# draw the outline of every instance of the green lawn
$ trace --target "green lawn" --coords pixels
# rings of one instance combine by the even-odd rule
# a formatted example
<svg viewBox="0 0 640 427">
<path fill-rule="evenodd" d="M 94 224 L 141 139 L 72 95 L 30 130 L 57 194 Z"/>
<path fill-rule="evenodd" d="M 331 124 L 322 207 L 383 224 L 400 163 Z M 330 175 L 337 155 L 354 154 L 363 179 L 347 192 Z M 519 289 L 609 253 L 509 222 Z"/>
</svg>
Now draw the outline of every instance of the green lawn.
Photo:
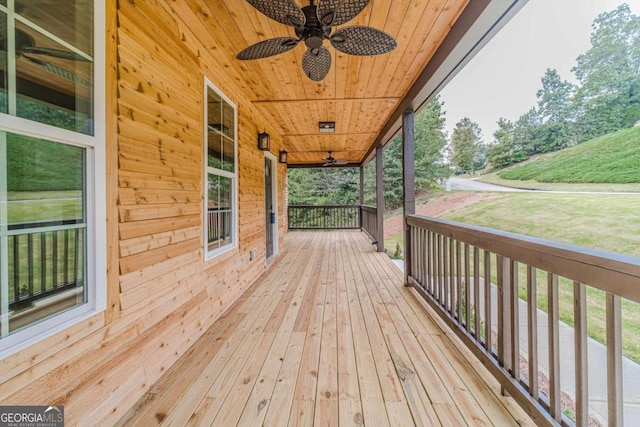
<svg viewBox="0 0 640 427">
<path fill-rule="evenodd" d="M 532 180 L 542 183 L 640 183 L 640 130 L 640 126 L 635 128 L 625 129 L 594 139 L 564 150 L 540 157 L 534 160 L 510 167 L 497 173 L 501 179 L 525 181 Z"/>
<path fill-rule="evenodd" d="M 640 257 L 640 196 L 628 195 L 560 194 L 539 193 L 514 193 L 502 195 L 490 201 L 486 201 L 446 214 L 444 218 L 455 221 L 467 223 L 598 249 Z M 622 305 L 623 321 L 623 353 L 640 364 L 640 304 L 623 299 Z M 604 292 L 588 287 L 587 295 L 588 305 L 588 332 L 591 337 L 605 343 L 605 315 Z M 559 283 L 560 303 L 560 317 L 563 322 L 573 325 L 573 301 L 572 282 L 562 278 Z M 538 306 L 544 311 L 547 307 L 546 273 L 540 271 L 537 278 L 538 286 Z M 520 279 L 520 297 L 526 299 L 525 281 Z M 524 266 L 519 277 L 524 278 Z"/>
<path fill-rule="evenodd" d="M 9 223 L 14 223 L 82 218 L 82 207 L 81 192 L 77 191 L 57 191 L 53 192 L 8 192 L 8 206 L 7 210 Z"/>
</svg>

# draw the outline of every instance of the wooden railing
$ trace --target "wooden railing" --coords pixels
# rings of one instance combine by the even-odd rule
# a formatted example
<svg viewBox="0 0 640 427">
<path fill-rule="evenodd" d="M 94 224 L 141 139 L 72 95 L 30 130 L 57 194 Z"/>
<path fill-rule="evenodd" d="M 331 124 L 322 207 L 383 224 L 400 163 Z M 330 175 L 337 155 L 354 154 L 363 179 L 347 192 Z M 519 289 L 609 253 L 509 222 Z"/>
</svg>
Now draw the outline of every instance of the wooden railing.
<svg viewBox="0 0 640 427">
<path fill-rule="evenodd" d="M 230 238 L 232 231 L 232 211 L 230 207 L 222 207 L 218 208 L 209 208 L 207 218 L 208 223 L 207 230 L 207 243 L 209 244 L 226 240 Z"/>
<path fill-rule="evenodd" d="M 361 205 L 361 225 L 362 229 L 368 233 L 373 239 L 376 239 L 378 235 L 377 216 L 377 208 L 371 206 Z"/>
<path fill-rule="evenodd" d="M 407 280 L 440 315 L 499 381 L 504 391 L 515 398 L 533 417 L 538 425 L 589 425 L 589 378 L 587 320 L 606 332 L 605 349 L 607 410 L 604 416 L 609 425 L 623 426 L 622 330 L 621 307 L 638 311 L 640 299 L 640 259 L 632 257 L 556 243 L 520 235 L 414 215 L 405 218 L 409 231 L 409 253 L 405 258 Z M 575 388 L 567 393 L 573 396 L 575 417 L 568 417 L 561 396 L 561 377 L 574 380 Z M 562 342 L 564 351 L 560 351 L 560 317 L 568 314 L 573 323 L 573 342 Z M 565 358 L 573 358 L 573 372 L 560 369 L 561 362 L 566 363 Z M 602 326 L 597 324 L 596 310 L 604 311 Z M 548 348 L 547 355 L 538 356 L 541 346 Z M 567 345 L 575 350 L 567 352 Z"/>
<path fill-rule="evenodd" d="M 11 234 L 8 237 L 9 269 L 8 274 L 9 296 L 8 300 L 9 310 L 15 312 L 28 308 L 38 301 L 83 285 L 84 257 L 84 225 L 72 222 L 56 222 L 51 224 L 43 223 L 30 223 L 12 224 L 9 228 Z"/>
<path fill-rule="evenodd" d="M 333 205 L 321 206 L 299 205 L 290 205 L 288 208 L 288 222 L 290 230 L 313 229 L 360 229 L 360 206 L 356 205 Z"/>
</svg>

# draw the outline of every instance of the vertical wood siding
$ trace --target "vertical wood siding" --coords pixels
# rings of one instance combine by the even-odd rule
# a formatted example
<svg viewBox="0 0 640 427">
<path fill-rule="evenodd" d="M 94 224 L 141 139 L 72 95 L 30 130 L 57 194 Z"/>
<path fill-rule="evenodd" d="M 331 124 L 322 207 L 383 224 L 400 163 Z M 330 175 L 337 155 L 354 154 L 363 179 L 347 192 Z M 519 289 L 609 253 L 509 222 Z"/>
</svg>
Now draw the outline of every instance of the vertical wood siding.
<svg viewBox="0 0 640 427">
<path fill-rule="evenodd" d="M 199 0 L 107 0 L 108 105 L 107 152 L 113 154 L 108 161 L 108 196 L 111 203 L 108 224 L 109 271 L 108 310 L 0 362 L 0 404 L 64 404 L 67 425 L 112 425 L 265 270 L 264 205 L 264 154 L 256 149 L 257 132 L 266 130 L 272 136 L 272 154 L 282 148 L 282 141 L 240 87 L 241 76 L 229 74 L 217 59 L 231 54 L 230 46 L 218 46 L 210 36 L 212 31 L 225 31 L 199 8 Z M 239 248 L 207 262 L 203 262 L 203 92 L 205 75 L 238 106 Z M 280 248 L 285 230 L 283 207 L 286 168 L 278 164 L 278 207 Z M 250 262 L 249 251 L 253 251 L 256 257 Z"/>
</svg>

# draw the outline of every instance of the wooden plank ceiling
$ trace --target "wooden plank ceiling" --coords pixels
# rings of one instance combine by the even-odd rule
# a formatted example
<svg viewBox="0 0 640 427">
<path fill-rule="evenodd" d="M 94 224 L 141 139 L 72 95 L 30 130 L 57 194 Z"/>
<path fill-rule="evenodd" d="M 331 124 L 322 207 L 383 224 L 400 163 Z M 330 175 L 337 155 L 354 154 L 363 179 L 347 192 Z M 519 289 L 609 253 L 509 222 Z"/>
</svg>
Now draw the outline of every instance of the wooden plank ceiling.
<svg viewBox="0 0 640 427">
<path fill-rule="evenodd" d="M 354 25 L 363 25 L 382 30 L 395 38 L 398 44 L 393 52 L 379 56 L 367 57 L 350 56 L 336 51 L 326 39 L 324 45 L 332 54 L 332 66 L 326 78 L 320 82 L 313 82 L 302 72 L 301 59 L 307 47 L 302 43 L 289 52 L 269 58 L 251 61 L 239 61 L 234 58 L 237 53 L 248 46 L 263 40 L 275 37 L 295 36 L 294 29 L 267 18 L 245 1 L 205 0 L 212 19 L 217 20 L 219 27 L 211 35 L 220 49 L 216 54 L 223 56 L 247 95 L 273 125 L 278 127 L 288 151 L 290 164 L 321 163 L 330 149 L 336 158 L 345 158 L 351 163 L 360 163 L 385 123 L 425 66 L 467 4 L 469 0 L 372 0 L 356 18 L 337 28 Z M 335 134 L 320 134 L 318 127 L 319 121 L 335 121 Z M 309 0 L 296 0 L 301 7 L 308 5 Z"/>
</svg>

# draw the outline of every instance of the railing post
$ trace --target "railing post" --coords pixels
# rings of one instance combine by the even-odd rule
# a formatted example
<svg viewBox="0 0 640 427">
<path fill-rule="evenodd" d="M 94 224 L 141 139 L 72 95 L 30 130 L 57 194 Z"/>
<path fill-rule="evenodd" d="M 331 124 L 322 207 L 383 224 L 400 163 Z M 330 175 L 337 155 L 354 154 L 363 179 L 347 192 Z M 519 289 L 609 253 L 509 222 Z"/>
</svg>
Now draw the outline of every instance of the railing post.
<svg viewBox="0 0 640 427">
<path fill-rule="evenodd" d="M 376 147 L 376 194 L 377 216 L 377 235 L 375 236 L 377 240 L 377 252 L 384 252 L 384 209 L 385 205 L 384 200 L 383 175 L 383 151 L 382 147 Z"/>
<path fill-rule="evenodd" d="M 363 226 L 364 228 L 363 217 L 363 212 L 362 207 L 364 204 L 364 167 L 360 165 L 359 172 L 359 226 L 362 232 Z"/>
<path fill-rule="evenodd" d="M 415 170 L 414 153 L 415 149 L 414 134 L 414 110 L 408 110 L 403 113 L 403 188 L 404 224 L 404 259 L 405 285 L 410 287 L 408 277 L 413 274 L 412 265 L 411 227 L 409 227 L 406 221 L 406 216 L 415 214 Z"/>
</svg>

